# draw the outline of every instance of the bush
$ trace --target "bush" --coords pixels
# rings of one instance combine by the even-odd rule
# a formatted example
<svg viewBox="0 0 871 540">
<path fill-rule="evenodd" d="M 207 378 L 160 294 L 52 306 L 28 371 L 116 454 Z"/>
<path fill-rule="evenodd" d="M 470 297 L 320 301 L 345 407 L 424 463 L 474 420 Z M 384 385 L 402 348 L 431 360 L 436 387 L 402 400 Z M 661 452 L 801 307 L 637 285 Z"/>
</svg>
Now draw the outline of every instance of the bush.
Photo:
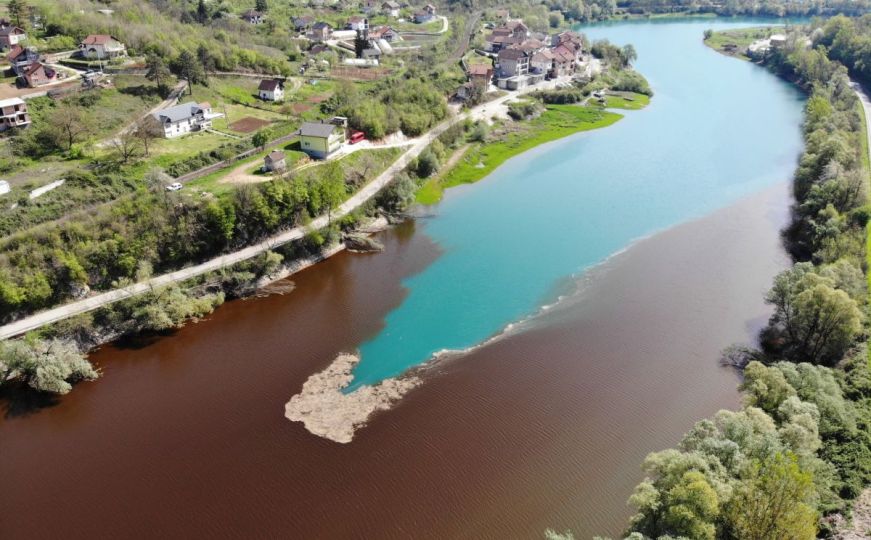
<svg viewBox="0 0 871 540">
<path fill-rule="evenodd" d="M 11 380 L 20 380 L 35 390 L 59 394 L 66 394 L 71 390 L 73 382 L 81 380 L 92 380 L 98 378 L 98 373 L 80 352 L 73 342 L 53 339 L 48 341 L 26 339 L 0 342 L 0 385 Z"/>
</svg>

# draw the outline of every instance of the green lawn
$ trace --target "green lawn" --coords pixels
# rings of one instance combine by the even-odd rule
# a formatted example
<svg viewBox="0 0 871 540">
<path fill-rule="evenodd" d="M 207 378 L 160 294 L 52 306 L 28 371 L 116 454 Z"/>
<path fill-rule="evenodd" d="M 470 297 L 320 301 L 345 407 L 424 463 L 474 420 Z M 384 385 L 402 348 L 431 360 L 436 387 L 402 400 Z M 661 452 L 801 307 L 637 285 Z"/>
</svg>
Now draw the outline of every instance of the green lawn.
<svg viewBox="0 0 871 540">
<path fill-rule="evenodd" d="M 247 174 L 254 174 L 258 171 L 266 152 L 261 152 L 249 158 L 234 163 L 227 167 L 186 184 L 186 190 L 193 192 L 205 191 L 219 197 L 226 196 L 234 191 L 239 185 L 230 183 L 221 183 L 221 180 L 238 167 L 243 166 Z M 351 169 L 368 156 L 374 160 L 374 174 L 380 173 L 401 154 L 402 149 L 395 148 L 359 151 L 339 158 L 338 162 L 347 170 Z M 309 157 L 298 149 L 299 145 L 298 141 L 294 141 L 281 148 L 287 155 L 289 168 L 293 168 L 301 159 Z M 328 162 L 316 161 L 314 167 L 305 169 L 302 171 L 311 171 Z M 264 180 L 269 177 L 264 176 Z"/>
<path fill-rule="evenodd" d="M 476 145 L 469 149 L 456 166 L 435 181 L 425 183 L 417 193 L 416 200 L 422 204 L 434 204 L 440 200 L 444 189 L 463 184 L 475 182 L 485 177 L 508 159 L 541 144 L 555 140 L 575 133 L 609 126 L 622 118 L 621 114 L 605 111 L 598 107 L 585 107 L 574 105 L 549 105 L 544 113 L 532 121 L 515 123 L 520 129 L 507 135 L 503 139 Z"/>
<path fill-rule="evenodd" d="M 650 97 L 644 94 L 628 92 L 619 92 L 613 94 L 609 92 L 605 97 L 606 99 L 605 108 L 612 109 L 638 110 L 647 106 L 650 101 Z"/>
<path fill-rule="evenodd" d="M 225 177 L 232 171 L 241 166 L 246 165 L 246 172 L 252 174 L 259 169 L 263 162 L 264 156 L 275 149 L 270 150 L 258 153 L 248 158 L 233 163 L 227 167 L 214 172 L 210 174 L 189 182 L 187 186 L 198 191 L 207 191 L 219 196 L 227 193 L 235 189 L 236 185 L 229 183 L 221 183 L 221 180 Z M 287 156 L 287 163 L 289 168 L 293 168 L 302 158 L 307 158 L 306 154 L 298 150 L 299 146 L 298 141 L 292 141 L 280 148 Z"/>
<path fill-rule="evenodd" d="M 181 137 L 170 139 L 157 139 L 150 150 L 151 156 L 148 160 L 150 164 L 164 168 L 177 160 L 193 156 L 203 151 L 209 151 L 235 139 L 213 133 L 205 132 L 195 132 Z"/>
</svg>

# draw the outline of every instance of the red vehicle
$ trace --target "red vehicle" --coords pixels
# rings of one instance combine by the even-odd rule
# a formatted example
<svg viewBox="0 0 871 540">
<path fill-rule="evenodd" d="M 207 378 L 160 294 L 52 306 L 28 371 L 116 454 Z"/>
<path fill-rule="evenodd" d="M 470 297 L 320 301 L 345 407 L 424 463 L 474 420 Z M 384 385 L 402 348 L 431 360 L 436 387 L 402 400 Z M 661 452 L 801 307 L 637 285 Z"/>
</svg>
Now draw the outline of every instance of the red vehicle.
<svg viewBox="0 0 871 540">
<path fill-rule="evenodd" d="M 365 140 L 365 133 L 360 131 L 353 131 L 349 139 L 349 144 L 355 144 Z"/>
</svg>

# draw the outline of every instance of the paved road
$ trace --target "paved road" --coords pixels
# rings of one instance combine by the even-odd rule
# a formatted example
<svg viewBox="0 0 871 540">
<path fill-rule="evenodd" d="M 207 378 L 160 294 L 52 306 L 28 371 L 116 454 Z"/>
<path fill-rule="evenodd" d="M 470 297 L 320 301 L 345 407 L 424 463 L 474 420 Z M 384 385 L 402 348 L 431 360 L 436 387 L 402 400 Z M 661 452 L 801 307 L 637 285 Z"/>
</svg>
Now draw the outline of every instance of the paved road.
<svg viewBox="0 0 871 540">
<path fill-rule="evenodd" d="M 850 85 L 859 98 L 863 106 L 865 114 L 867 135 L 869 144 L 869 152 L 871 152 L 871 99 L 859 83 L 854 81 L 851 81 Z"/>
<path fill-rule="evenodd" d="M 478 28 L 481 12 L 477 11 L 471 15 L 467 21 L 464 33 L 462 37 L 458 42 L 456 47 L 450 57 L 450 59 L 456 61 L 460 60 L 468 49 L 472 37 Z"/>
<path fill-rule="evenodd" d="M 308 231 L 328 226 L 328 215 L 323 215 L 313 220 L 307 227 L 296 227 L 240 250 L 211 259 L 200 264 L 162 275 L 126 287 L 105 292 L 41 312 L 0 327 L 0 340 L 7 339 L 67 318 L 94 310 L 106 305 L 142 294 L 161 287 L 239 263 L 282 245 L 303 238 Z M 405 152 L 386 170 L 343 203 L 332 215 L 332 219 L 339 219 L 364 204 L 381 190 L 437 137 L 453 125 L 468 118 L 478 119 L 485 118 L 487 109 L 492 111 L 522 93 L 554 86 L 558 81 L 549 82 L 506 95 L 446 120 L 413 142 L 412 146 Z"/>
</svg>

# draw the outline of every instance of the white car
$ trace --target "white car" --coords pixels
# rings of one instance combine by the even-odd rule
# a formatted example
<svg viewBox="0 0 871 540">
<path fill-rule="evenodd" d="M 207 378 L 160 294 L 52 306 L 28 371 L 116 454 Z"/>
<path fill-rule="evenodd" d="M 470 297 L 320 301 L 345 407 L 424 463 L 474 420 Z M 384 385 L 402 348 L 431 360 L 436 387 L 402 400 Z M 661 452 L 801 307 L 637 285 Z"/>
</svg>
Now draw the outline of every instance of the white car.
<svg viewBox="0 0 871 540">
<path fill-rule="evenodd" d="M 182 184 L 177 182 L 166 186 L 166 190 L 169 191 L 176 191 L 181 190 L 183 186 L 182 185 Z"/>
</svg>

